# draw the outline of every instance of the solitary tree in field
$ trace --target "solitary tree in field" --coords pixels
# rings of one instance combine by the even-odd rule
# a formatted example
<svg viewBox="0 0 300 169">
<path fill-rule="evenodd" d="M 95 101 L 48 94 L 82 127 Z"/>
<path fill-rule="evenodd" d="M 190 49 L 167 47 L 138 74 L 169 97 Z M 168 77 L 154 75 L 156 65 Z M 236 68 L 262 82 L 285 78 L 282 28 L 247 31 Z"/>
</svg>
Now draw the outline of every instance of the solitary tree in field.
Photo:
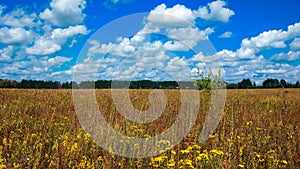
<svg viewBox="0 0 300 169">
<path fill-rule="evenodd" d="M 225 82 L 221 80 L 221 71 L 219 68 L 218 73 L 219 74 L 214 75 L 211 69 L 209 71 L 206 77 L 203 72 L 200 71 L 200 69 L 198 69 L 197 74 L 199 75 L 200 79 L 194 79 L 195 82 L 199 85 L 202 90 L 209 91 L 213 89 L 221 89 L 225 88 L 226 84 Z"/>
</svg>

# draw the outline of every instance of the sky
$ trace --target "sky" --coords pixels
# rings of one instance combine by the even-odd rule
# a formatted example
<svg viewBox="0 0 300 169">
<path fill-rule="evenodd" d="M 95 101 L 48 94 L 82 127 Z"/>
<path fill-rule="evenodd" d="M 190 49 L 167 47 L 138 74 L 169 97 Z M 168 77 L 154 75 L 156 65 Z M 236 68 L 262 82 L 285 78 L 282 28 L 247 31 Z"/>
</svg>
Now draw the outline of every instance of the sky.
<svg viewBox="0 0 300 169">
<path fill-rule="evenodd" d="M 221 70 L 223 79 L 229 82 L 238 82 L 244 79 L 249 79 L 257 84 L 261 84 L 265 79 L 270 78 L 284 79 L 289 82 L 293 83 L 300 79 L 300 14 L 297 0 L 267 0 L 263 1 L 255 0 L 236 1 L 232 0 L 194 0 L 190 1 L 176 0 L 165 1 L 117 0 L 42 0 L 25 1 L 15 0 L 0 0 L 0 79 L 22 80 L 23 79 L 69 81 L 93 80 L 97 79 L 136 80 L 146 79 L 159 81 L 168 80 L 190 80 L 197 77 L 197 70 L 207 73 L 209 69 L 216 70 Z"/>
</svg>

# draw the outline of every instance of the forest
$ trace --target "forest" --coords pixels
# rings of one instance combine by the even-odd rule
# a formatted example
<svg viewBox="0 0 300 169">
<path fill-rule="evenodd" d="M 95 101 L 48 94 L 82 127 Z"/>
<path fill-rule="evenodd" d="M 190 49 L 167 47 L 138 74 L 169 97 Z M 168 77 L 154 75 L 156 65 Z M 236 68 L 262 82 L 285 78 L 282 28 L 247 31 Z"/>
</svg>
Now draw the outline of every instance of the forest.
<svg viewBox="0 0 300 169">
<path fill-rule="evenodd" d="M 149 80 L 127 81 L 119 81 L 105 80 L 87 81 L 83 81 L 79 83 L 72 81 L 63 82 L 55 81 L 31 80 L 24 80 L 26 79 L 20 81 L 4 79 L 0 79 L 0 88 L 9 88 L 32 89 L 68 89 L 75 88 L 84 89 L 89 88 L 104 89 L 108 89 L 112 88 L 112 82 L 116 82 L 119 84 L 124 84 L 119 88 L 142 89 L 177 89 L 183 86 L 187 89 L 196 88 L 201 90 L 202 88 L 200 84 L 193 81 L 183 81 L 179 82 L 173 81 L 153 81 Z M 281 79 L 281 80 L 269 78 L 265 80 L 261 85 L 257 85 L 249 79 L 244 79 L 237 83 L 231 83 L 225 82 L 227 89 L 245 89 L 266 88 L 300 88 L 299 80 L 294 83 L 289 83 L 285 81 L 287 80 Z M 113 88 L 118 88 L 117 86 Z"/>
</svg>

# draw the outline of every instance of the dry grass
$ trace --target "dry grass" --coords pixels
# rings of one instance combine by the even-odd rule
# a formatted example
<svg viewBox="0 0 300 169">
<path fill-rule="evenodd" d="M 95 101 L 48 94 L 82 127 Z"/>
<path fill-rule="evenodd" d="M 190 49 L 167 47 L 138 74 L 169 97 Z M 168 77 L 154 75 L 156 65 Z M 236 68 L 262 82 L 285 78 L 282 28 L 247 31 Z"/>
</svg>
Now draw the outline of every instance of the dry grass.
<svg viewBox="0 0 300 169">
<path fill-rule="evenodd" d="M 81 127 L 74 110 L 71 90 L 10 90 L 2 89 L 0 93 L 0 169 L 5 168 L 300 168 L 300 90 L 296 89 L 254 90 L 228 90 L 226 104 L 222 118 L 215 132 L 204 145 L 196 142 L 209 107 L 209 93 L 199 92 L 201 99 L 201 106 L 198 116 L 197 123 L 189 134 L 178 145 L 156 157 L 135 159 L 120 157 L 110 153 L 95 144 L 90 137 Z M 163 90 L 168 99 L 165 110 L 160 118 L 144 125 L 128 121 L 117 112 L 113 103 L 109 90 L 96 90 L 99 107 L 106 119 L 115 129 L 132 137 L 150 137 L 160 133 L 171 126 L 175 120 L 180 106 L 180 93 L 176 90 Z M 150 105 L 148 98 L 150 90 L 130 90 L 130 96 L 134 106 L 140 110 L 147 110 Z M 168 140 L 162 140 L 160 144 L 168 144 Z"/>
</svg>

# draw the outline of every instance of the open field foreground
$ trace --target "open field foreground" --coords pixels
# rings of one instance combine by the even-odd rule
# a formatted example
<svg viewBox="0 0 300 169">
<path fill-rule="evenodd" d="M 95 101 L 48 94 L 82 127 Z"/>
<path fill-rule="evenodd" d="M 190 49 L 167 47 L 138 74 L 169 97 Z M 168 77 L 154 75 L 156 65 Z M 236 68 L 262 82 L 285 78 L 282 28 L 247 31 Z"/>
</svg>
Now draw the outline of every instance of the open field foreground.
<svg viewBox="0 0 300 169">
<path fill-rule="evenodd" d="M 110 153 L 94 143 L 90 135 L 83 130 L 76 116 L 73 103 L 71 90 L 24 90 L 2 89 L 0 93 L 0 169 L 7 168 L 270 168 L 300 168 L 300 89 L 252 90 L 227 90 L 226 105 L 220 122 L 216 130 L 205 143 L 200 144 L 197 140 L 209 108 L 210 100 L 209 93 L 200 91 L 200 107 L 196 123 L 190 132 L 179 144 L 172 148 L 168 148 L 158 156 L 146 158 L 125 158 Z M 108 122 L 114 129 L 131 137 L 150 138 L 170 128 L 177 117 L 180 106 L 180 94 L 178 90 L 164 90 L 167 100 L 167 104 L 163 113 L 158 119 L 146 124 L 139 124 L 125 119 L 116 110 L 109 90 L 97 90 L 96 94 L 99 107 Z M 148 98 L 150 90 L 130 90 L 130 96 L 134 106 L 140 110 L 147 110 L 150 104 Z M 158 143 L 165 146 L 169 144 L 168 140 L 162 140 Z"/>
</svg>

